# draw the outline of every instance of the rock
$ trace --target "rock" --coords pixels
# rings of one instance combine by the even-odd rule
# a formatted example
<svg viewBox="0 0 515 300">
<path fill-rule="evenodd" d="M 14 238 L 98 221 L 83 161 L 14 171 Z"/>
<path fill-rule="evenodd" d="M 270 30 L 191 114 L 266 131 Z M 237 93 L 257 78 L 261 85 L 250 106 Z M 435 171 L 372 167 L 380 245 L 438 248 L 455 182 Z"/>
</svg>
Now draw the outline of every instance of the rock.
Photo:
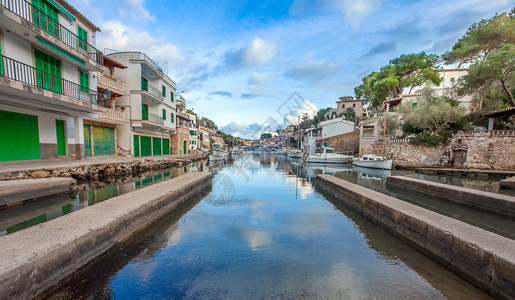
<svg viewBox="0 0 515 300">
<path fill-rule="evenodd" d="M 487 170 L 492 169 L 490 165 L 485 164 L 470 162 L 466 162 L 464 165 L 465 168 L 468 169 L 472 169 Z"/>
</svg>

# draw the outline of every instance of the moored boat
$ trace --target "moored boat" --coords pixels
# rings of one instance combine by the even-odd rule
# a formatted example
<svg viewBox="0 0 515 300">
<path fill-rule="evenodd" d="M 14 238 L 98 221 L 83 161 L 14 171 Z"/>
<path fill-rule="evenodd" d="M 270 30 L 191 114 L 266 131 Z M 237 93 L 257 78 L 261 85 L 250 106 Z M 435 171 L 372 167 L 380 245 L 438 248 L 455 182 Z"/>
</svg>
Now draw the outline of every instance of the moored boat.
<svg viewBox="0 0 515 300">
<path fill-rule="evenodd" d="M 348 155 L 340 154 L 337 153 L 331 148 L 326 147 L 322 146 L 322 153 L 310 154 L 304 158 L 307 163 L 346 163 L 350 161 L 353 157 Z"/>
<path fill-rule="evenodd" d="M 300 150 L 296 149 L 292 149 L 288 151 L 287 156 L 289 158 L 302 158 L 303 156 L 303 152 Z"/>
<path fill-rule="evenodd" d="M 366 154 L 368 155 L 364 155 L 360 158 L 354 158 L 353 163 L 353 165 L 361 167 L 380 169 L 391 170 L 392 168 L 392 160 L 390 159 L 386 159 L 383 157 L 371 154 Z"/>
</svg>

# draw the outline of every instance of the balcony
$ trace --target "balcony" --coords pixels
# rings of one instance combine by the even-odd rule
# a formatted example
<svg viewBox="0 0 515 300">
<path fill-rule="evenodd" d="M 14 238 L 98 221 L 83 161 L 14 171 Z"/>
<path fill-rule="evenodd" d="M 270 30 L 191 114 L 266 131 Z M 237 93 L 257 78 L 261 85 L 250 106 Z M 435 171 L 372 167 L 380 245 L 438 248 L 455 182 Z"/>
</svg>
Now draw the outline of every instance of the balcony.
<svg viewBox="0 0 515 300">
<path fill-rule="evenodd" d="M 97 104 L 98 100 L 98 94 L 97 92 L 81 86 L 80 85 L 42 71 L 28 65 L 4 56 L 0 55 L 1 59 L 0 66 L 0 77 L 6 78 L 32 86 L 46 90 L 91 104 Z"/>
<path fill-rule="evenodd" d="M 63 26 L 56 20 L 25 0 L 0 0 L 0 6 L 10 11 L 22 19 L 21 25 L 23 26 L 23 20 L 27 21 L 38 28 L 54 37 L 73 49 L 82 56 L 86 57 L 101 65 L 103 64 L 103 54 L 94 47 Z"/>
<path fill-rule="evenodd" d="M 152 113 L 147 113 L 149 114 L 145 116 L 144 114 L 142 117 L 142 119 L 156 124 L 163 125 L 164 125 L 164 121 L 163 118 L 157 115 Z"/>
<path fill-rule="evenodd" d="M 124 112 L 111 109 L 106 110 L 108 111 L 102 111 L 98 113 L 98 117 L 101 119 L 103 119 L 115 121 L 125 121 L 125 114 Z"/>
<path fill-rule="evenodd" d="M 125 95 L 125 82 L 123 81 L 119 81 L 115 79 L 109 77 L 101 73 L 98 73 L 97 78 L 97 83 L 99 87 L 103 88 L 120 95 L 121 96 Z"/>
</svg>

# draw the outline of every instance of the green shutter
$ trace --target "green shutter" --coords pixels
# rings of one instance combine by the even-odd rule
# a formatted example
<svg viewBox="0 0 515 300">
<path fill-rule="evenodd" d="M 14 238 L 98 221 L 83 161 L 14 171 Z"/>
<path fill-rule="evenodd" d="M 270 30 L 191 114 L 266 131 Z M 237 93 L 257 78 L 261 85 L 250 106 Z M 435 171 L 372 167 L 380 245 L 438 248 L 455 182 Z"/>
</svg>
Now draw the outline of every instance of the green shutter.
<svg viewBox="0 0 515 300">
<path fill-rule="evenodd" d="M 62 93 L 61 65 L 61 61 L 37 49 L 34 49 L 35 62 L 36 72 L 36 79 L 38 87 L 58 93 Z"/>
<path fill-rule="evenodd" d="M 171 102 L 174 102 L 174 94 L 172 90 L 171 93 Z"/>
<path fill-rule="evenodd" d="M 148 120 L 148 105 L 142 103 L 142 120 Z"/>
<path fill-rule="evenodd" d="M 166 110 L 164 109 L 162 109 L 163 120 L 166 120 Z"/>
<path fill-rule="evenodd" d="M 139 137 L 138 135 L 134 135 L 133 137 L 134 143 L 134 155 L 135 157 L 139 157 L 140 155 L 140 151 L 139 147 L 140 143 L 139 141 Z"/>
<path fill-rule="evenodd" d="M 141 156 L 151 156 L 152 154 L 151 137 L 147 136 L 140 136 L 141 142 Z"/>
<path fill-rule="evenodd" d="M 77 30 L 79 41 L 78 40 L 79 45 L 79 49 L 81 49 L 85 51 L 86 53 L 88 50 L 88 46 L 87 48 L 88 42 L 88 32 L 84 29 L 81 27 L 77 25 Z"/>
<path fill-rule="evenodd" d="M 148 91 L 148 80 L 146 78 L 142 77 L 141 78 L 141 90 L 146 91 Z"/>
<path fill-rule="evenodd" d="M 38 27 L 47 32 L 53 36 L 59 39 L 59 17 L 58 10 L 54 7 L 44 0 L 32 0 L 31 3 L 35 6 L 32 10 L 33 19 L 32 22 Z"/>
<path fill-rule="evenodd" d="M 185 139 L 183 142 L 183 150 L 184 154 L 187 154 L 187 149 L 188 151 L 187 147 L 187 143 Z"/>
<path fill-rule="evenodd" d="M 64 122 L 65 121 L 56 119 L 55 122 L 56 126 L 56 130 L 57 144 L 58 155 L 66 155 L 66 145 L 65 126 Z"/>
<path fill-rule="evenodd" d="M 161 138 L 154 137 L 152 138 L 153 146 L 153 155 L 162 155 L 161 150 L 162 152 L 162 149 Z"/>
<path fill-rule="evenodd" d="M 115 143 L 114 128 L 108 127 L 94 126 L 92 127 L 94 142 L 94 150 L 95 156 L 110 155 L 115 155 Z"/>
<path fill-rule="evenodd" d="M 90 135 L 91 130 L 90 125 L 84 124 L 84 136 L 85 150 L 86 156 L 90 157 L 92 156 L 91 145 L 91 133 Z"/>
<path fill-rule="evenodd" d="M 89 94 L 89 73 L 79 70 L 80 84 L 80 88 L 81 92 Z"/>
<path fill-rule="evenodd" d="M 41 158 L 40 153 L 38 122 L 38 117 L 33 115 L 19 114 L 19 113 L 4 111 L 0 111 L 0 161 L 39 159 Z"/>
<path fill-rule="evenodd" d="M 175 118 L 174 117 L 174 113 L 171 113 L 171 122 L 174 123 Z"/>
<path fill-rule="evenodd" d="M 169 139 L 163 138 L 162 141 L 162 153 L 163 155 L 167 155 L 170 154 L 170 143 Z"/>
<path fill-rule="evenodd" d="M 163 84 L 162 86 L 162 96 L 165 97 L 166 97 L 166 88 Z"/>
</svg>

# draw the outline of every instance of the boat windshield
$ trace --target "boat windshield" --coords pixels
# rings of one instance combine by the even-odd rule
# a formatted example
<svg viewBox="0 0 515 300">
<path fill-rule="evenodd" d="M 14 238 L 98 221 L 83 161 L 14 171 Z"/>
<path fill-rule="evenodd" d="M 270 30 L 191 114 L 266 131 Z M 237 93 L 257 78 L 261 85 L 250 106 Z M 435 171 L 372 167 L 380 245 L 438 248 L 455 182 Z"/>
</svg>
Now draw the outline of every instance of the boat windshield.
<svg viewBox="0 0 515 300">
<path fill-rule="evenodd" d="M 325 151 L 326 149 L 326 153 L 336 153 L 331 149 L 326 148 Z"/>
</svg>

